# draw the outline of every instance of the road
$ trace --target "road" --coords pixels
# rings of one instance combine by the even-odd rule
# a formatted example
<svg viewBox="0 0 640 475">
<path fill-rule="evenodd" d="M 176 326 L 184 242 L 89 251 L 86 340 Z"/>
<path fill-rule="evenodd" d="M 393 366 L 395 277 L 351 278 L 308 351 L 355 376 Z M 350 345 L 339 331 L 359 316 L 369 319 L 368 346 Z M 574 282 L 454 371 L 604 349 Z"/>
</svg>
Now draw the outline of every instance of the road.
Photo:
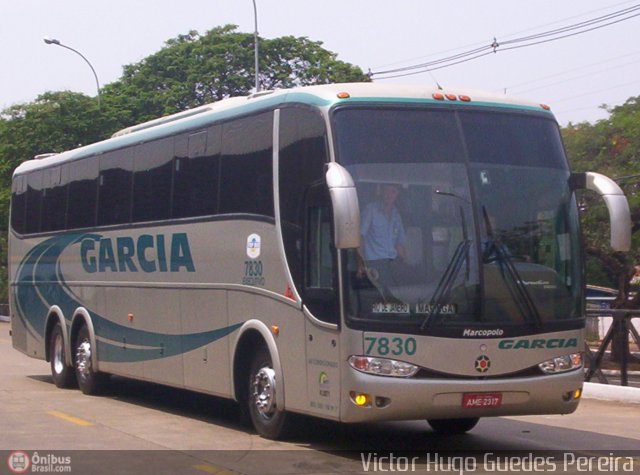
<svg viewBox="0 0 640 475">
<path fill-rule="evenodd" d="M 467 462 L 462 473 L 492 473 L 498 470 L 495 465 L 471 465 L 474 458 L 489 452 L 518 457 L 561 449 L 554 456 L 583 457 L 585 462 L 606 459 L 616 463 L 608 454 L 613 451 L 633 466 L 634 473 L 640 473 L 640 406 L 585 399 L 575 414 L 567 416 L 536 416 L 483 419 L 471 433 L 463 436 L 438 437 L 421 421 L 347 426 L 300 417 L 298 434 L 286 441 L 263 440 L 240 422 L 235 404 L 213 397 L 122 378 L 113 378 L 106 392 L 98 397 L 83 396 L 78 390 L 60 390 L 52 384 L 47 363 L 29 358 L 11 348 L 8 323 L 0 323 L 0 360 L 3 366 L 0 386 L 0 473 L 9 473 L 5 460 L 19 450 L 41 464 L 53 455 L 53 466 L 63 466 L 68 462 L 72 473 L 200 474 L 207 473 L 285 474 L 362 473 L 373 470 L 384 471 L 387 459 L 375 459 L 388 452 L 419 454 L 416 471 L 423 473 L 433 471 L 461 473 L 454 464 Z M 569 459 L 568 473 L 579 473 L 578 461 Z M 454 465 L 444 466 L 433 462 L 453 460 Z M 396 459 L 400 471 L 405 461 Z M 452 453 L 459 459 L 442 458 Z"/>
</svg>

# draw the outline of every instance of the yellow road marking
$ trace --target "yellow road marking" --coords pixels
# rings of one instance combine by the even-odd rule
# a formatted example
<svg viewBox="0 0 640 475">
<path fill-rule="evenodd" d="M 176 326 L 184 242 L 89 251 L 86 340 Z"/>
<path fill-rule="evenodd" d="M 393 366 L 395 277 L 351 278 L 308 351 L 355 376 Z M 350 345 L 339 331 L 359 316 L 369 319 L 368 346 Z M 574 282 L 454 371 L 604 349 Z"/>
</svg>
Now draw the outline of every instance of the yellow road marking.
<svg viewBox="0 0 640 475">
<path fill-rule="evenodd" d="M 235 473 L 222 468 L 207 464 L 202 464 L 198 465 L 194 465 L 193 468 L 200 471 L 211 474 L 220 475 L 231 475 Z"/>
<path fill-rule="evenodd" d="M 69 415 L 62 412 L 52 410 L 47 412 L 50 415 L 81 426 L 91 426 L 95 425 L 92 422 Z"/>
</svg>

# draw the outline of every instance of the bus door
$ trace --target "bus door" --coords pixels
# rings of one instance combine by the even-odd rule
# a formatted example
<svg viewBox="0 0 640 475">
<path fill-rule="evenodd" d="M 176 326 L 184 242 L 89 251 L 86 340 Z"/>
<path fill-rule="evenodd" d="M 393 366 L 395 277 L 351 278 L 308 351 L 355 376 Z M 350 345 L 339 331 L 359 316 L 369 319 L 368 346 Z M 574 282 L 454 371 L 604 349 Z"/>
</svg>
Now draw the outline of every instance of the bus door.
<svg viewBox="0 0 640 475">
<path fill-rule="evenodd" d="M 307 384 L 310 408 L 312 413 L 335 419 L 339 417 L 340 350 L 339 345 L 339 309 L 336 249 L 333 245 L 333 232 L 331 206 L 327 187 L 325 183 L 312 186 L 307 193 L 306 200 L 303 296 L 303 310 L 305 317 L 307 372 Z"/>
</svg>

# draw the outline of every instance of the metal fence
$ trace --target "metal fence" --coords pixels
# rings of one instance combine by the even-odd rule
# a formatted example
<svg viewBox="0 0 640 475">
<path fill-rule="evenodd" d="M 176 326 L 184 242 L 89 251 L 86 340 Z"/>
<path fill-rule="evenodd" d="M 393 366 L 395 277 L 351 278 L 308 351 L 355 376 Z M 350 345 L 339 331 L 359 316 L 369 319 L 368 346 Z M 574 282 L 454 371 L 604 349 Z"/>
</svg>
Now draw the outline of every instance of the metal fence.
<svg viewBox="0 0 640 475">
<path fill-rule="evenodd" d="M 608 348 L 611 347 L 612 355 L 615 351 L 620 360 L 615 362 L 620 366 L 620 384 L 628 387 L 629 365 L 631 356 L 629 343 L 633 340 L 640 350 L 640 335 L 633 323 L 633 319 L 640 318 L 640 310 L 622 309 L 614 309 L 598 310 L 587 310 L 588 319 L 599 318 L 611 318 L 612 321 L 596 352 L 592 351 L 588 341 L 585 341 L 585 355 L 589 365 L 585 375 L 585 381 L 590 381 L 595 375 L 600 383 L 610 384 L 601 367 L 603 360 Z"/>
</svg>

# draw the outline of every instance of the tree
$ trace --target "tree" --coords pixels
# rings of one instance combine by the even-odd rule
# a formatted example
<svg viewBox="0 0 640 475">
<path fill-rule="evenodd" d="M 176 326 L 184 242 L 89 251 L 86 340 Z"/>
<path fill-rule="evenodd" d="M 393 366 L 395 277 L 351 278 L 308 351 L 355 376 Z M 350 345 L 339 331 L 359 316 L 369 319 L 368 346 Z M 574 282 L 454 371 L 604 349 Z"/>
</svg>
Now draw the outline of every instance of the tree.
<svg viewBox="0 0 640 475">
<path fill-rule="evenodd" d="M 125 66 L 122 79 L 103 88 L 103 100 L 106 108 L 114 112 L 113 117 L 118 117 L 123 127 L 230 97 L 248 95 L 254 86 L 254 35 L 237 32 L 237 26 L 227 25 L 210 30 L 203 36 L 195 30 L 167 41 L 165 48 L 137 63 Z M 312 41 L 305 37 L 298 38 L 287 36 L 273 39 L 260 39 L 259 80 L 264 89 L 289 88 L 294 86 L 370 80 L 360 68 L 338 60 L 336 54 L 324 49 L 321 42 Z"/>
</svg>

